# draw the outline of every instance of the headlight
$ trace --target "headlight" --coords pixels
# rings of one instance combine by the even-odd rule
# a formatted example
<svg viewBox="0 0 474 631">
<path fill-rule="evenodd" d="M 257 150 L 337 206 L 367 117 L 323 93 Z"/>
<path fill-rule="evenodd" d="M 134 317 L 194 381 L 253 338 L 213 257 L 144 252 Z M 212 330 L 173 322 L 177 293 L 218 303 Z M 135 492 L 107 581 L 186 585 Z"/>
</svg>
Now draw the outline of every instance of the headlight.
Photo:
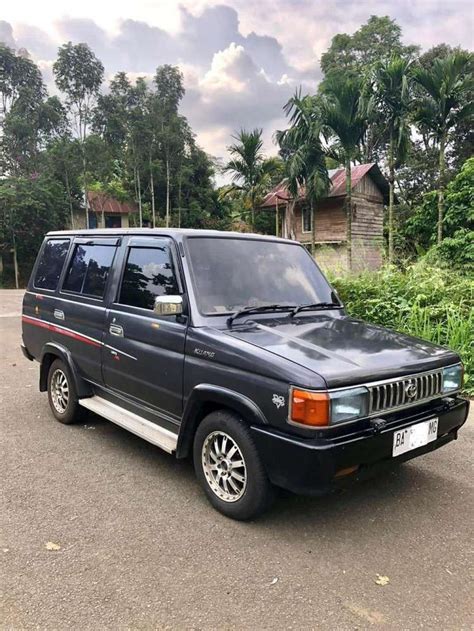
<svg viewBox="0 0 474 631">
<path fill-rule="evenodd" d="M 443 369 L 443 393 L 446 393 L 458 390 L 461 388 L 463 379 L 463 369 L 462 364 L 458 364 Z"/>
<path fill-rule="evenodd" d="M 294 388 L 291 392 L 290 422 L 313 427 L 324 427 L 329 425 L 361 418 L 368 415 L 368 390 L 363 387 L 356 387 L 332 392 L 320 391 L 316 392 Z"/>
<path fill-rule="evenodd" d="M 351 420 L 367 416 L 368 412 L 368 390 L 362 386 L 358 388 L 351 388 L 331 393 L 330 398 L 331 403 L 330 408 L 331 412 L 330 416 L 331 423 L 337 423 Z"/>
</svg>

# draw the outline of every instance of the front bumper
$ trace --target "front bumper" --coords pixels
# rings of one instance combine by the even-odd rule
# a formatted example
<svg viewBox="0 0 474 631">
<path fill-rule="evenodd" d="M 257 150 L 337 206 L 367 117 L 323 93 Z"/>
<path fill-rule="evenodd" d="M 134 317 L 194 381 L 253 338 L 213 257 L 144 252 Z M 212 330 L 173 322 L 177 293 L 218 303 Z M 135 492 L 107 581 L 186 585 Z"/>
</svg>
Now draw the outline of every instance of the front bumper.
<svg viewBox="0 0 474 631">
<path fill-rule="evenodd" d="M 395 417 L 387 417 L 386 424 L 381 430 L 373 428 L 357 432 L 357 426 L 349 433 L 333 438 L 321 438 L 307 439 L 284 433 L 266 426 L 252 426 L 253 436 L 270 480 L 276 485 L 299 494 L 312 495 L 322 495 L 350 481 L 369 477 L 379 470 L 384 469 L 397 462 L 402 462 L 432 451 L 457 438 L 457 432 L 466 420 L 469 408 L 469 402 L 458 397 L 454 399 L 442 399 L 427 410 L 417 412 L 412 409 L 399 412 Z M 405 453 L 397 457 L 392 457 L 393 432 L 434 417 L 438 417 L 438 436 L 436 440 L 422 447 Z M 341 478 L 341 473 L 354 467 L 358 469 L 351 474 Z"/>
</svg>

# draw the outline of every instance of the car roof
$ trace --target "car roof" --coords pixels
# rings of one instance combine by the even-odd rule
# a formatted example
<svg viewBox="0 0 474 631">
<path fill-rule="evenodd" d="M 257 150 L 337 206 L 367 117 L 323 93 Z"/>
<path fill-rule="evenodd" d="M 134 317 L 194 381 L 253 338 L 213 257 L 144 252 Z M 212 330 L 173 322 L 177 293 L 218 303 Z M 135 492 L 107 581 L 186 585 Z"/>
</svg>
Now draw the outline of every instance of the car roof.
<svg viewBox="0 0 474 631">
<path fill-rule="evenodd" d="M 186 237 L 227 238 L 262 240 L 299 244 L 298 242 L 293 241 L 270 235 L 213 230 L 166 228 L 132 228 L 120 229 L 108 228 L 106 229 L 94 229 L 72 230 L 54 231 L 48 232 L 46 236 L 82 236 L 87 237 L 104 236 L 123 236 L 127 235 L 142 236 L 167 236 L 179 241 Z"/>
</svg>

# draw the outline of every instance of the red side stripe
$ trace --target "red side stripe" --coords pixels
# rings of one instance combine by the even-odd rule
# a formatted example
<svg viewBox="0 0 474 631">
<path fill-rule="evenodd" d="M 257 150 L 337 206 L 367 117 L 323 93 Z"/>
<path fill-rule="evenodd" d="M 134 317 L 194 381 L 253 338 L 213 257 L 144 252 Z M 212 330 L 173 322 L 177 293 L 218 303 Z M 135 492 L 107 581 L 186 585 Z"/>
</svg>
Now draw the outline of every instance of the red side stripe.
<svg viewBox="0 0 474 631">
<path fill-rule="evenodd" d="M 97 341 L 88 338 L 78 333 L 71 331 L 63 329 L 55 325 L 42 321 L 35 320 L 27 316 L 22 316 L 22 321 L 29 324 L 50 330 L 50 331 L 55 332 L 92 346 L 97 347 L 101 347 L 101 343 Z"/>
</svg>

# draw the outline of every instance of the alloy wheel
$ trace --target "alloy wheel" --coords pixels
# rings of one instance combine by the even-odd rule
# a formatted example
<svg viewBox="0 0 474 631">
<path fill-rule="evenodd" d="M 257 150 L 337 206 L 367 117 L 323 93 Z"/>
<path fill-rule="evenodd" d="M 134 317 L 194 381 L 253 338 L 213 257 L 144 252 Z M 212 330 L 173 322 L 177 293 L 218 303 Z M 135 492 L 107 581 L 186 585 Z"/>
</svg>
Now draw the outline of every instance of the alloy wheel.
<svg viewBox="0 0 474 631">
<path fill-rule="evenodd" d="M 69 387 L 67 378 L 64 372 L 59 368 L 54 371 L 51 379 L 51 383 L 50 387 L 51 391 L 51 400 L 56 411 L 60 414 L 64 414 L 67 408 L 69 400 Z"/>
<path fill-rule="evenodd" d="M 214 493 L 225 502 L 235 502 L 243 496 L 247 483 L 247 473 L 245 461 L 238 445 L 233 438 L 223 431 L 214 431 L 207 436 L 202 448 L 202 465 L 207 482 Z"/>
</svg>

